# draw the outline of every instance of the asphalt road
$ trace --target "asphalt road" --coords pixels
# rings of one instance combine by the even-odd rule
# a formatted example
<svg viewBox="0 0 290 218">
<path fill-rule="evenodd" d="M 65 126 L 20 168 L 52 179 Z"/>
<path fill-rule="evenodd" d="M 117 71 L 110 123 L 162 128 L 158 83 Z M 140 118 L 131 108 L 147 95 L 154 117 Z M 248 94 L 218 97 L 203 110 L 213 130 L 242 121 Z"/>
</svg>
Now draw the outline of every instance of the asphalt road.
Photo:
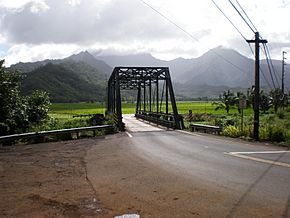
<svg viewBox="0 0 290 218">
<path fill-rule="evenodd" d="M 231 139 L 215 136 L 162 129 L 147 124 L 127 115 L 124 119 L 128 132 L 104 140 L 106 145 L 103 149 L 108 149 L 111 145 L 110 155 L 104 156 L 106 152 L 100 153 L 98 148 L 94 148 L 89 154 L 87 159 L 88 167 L 88 176 L 96 190 L 100 190 L 100 198 L 106 198 L 107 190 L 103 190 L 104 187 L 120 192 L 120 196 L 111 196 L 103 200 L 113 208 L 120 208 L 119 212 L 126 212 L 126 207 L 121 207 L 128 202 L 134 206 L 127 208 L 129 212 L 137 212 L 146 217 L 166 216 L 170 213 L 174 217 L 196 216 L 213 217 L 290 217 L 290 151 L 280 147 Z M 170 195 L 179 200 L 168 203 L 167 207 L 176 207 L 172 211 L 164 209 Z M 160 197 L 152 197 L 152 192 L 157 193 L 156 189 L 160 189 Z M 101 164 L 105 162 L 97 161 L 96 159 L 105 161 L 106 165 L 102 170 Z M 131 197 L 139 200 L 135 205 Z M 118 204 L 118 200 L 123 197 L 124 201 Z M 95 169 L 97 163 L 99 168 Z"/>
</svg>

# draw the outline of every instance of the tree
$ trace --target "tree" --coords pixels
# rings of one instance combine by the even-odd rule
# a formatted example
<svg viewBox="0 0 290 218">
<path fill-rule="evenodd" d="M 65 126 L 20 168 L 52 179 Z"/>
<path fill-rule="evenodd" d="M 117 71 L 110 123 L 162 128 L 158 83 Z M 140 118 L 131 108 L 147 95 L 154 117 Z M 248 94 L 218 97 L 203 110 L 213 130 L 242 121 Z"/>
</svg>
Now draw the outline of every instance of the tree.
<svg viewBox="0 0 290 218">
<path fill-rule="evenodd" d="M 245 94 L 241 92 L 237 92 L 236 97 L 234 99 L 235 103 L 237 106 L 239 114 L 241 113 L 240 102 L 240 100 L 246 100 L 246 95 Z"/>
<path fill-rule="evenodd" d="M 46 91 L 39 90 L 35 90 L 27 99 L 27 109 L 28 121 L 33 124 L 39 124 L 43 121 L 48 119 L 48 114 L 50 103 L 48 93 L 44 92 Z"/>
<path fill-rule="evenodd" d="M 280 88 L 276 88 L 276 89 L 271 91 L 270 94 L 270 95 L 272 99 L 273 104 L 275 113 L 277 113 L 279 107 L 281 107 L 285 104 L 286 98 L 286 96 L 285 96 Z"/>
<path fill-rule="evenodd" d="M 34 93 L 29 97 L 22 96 L 20 93 L 20 87 L 22 78 L 22 74 L 18 71 L 8 71 L 3 65 L 5 60 L 1 60 L 0 63 L 0 135 L 3 135 L 26 132 L 31 126 L 38 124 L 47 118 L 48 107 L 50 104 L 48 94 L 44 92 L 38 91 Z"/>
<path fill-rule="evenodd" d="M 231 106 L 235 105 L 236 101 L 236 97 L 235 97 L 234 93 L 233 93 L 229 90 L 225 92 L 224 92 L 219 98 L 221 102 L 214 102 L 213 105 L 217 105 L 216 106 L 215 110 L 224 109 L 225 109 L 227 113 L 229 113 L 230 107 Z"/>
<path fill-rule="evenodd" d="M 266 111 L 267 111 L 271 108 L 272 104 L 272 98 L 268 95 L 266 94 L 262 91 L 260 91 L 260 108 L 263 112 L 265 115 Z"/>
<path fill-rule="evenodd" d="M 28 122 L 27 117 L 25 111 L 26 107 L 20 94 L 20 85 L 19 81 L 21 80 L 21 75 L 19 71 L 10 72 L 5 69 L 3 65 L 5 60 L 1 60 L 0 63 L 0 129 L 1 135 L 7 134 L 11 134 L 15 132 L 21 132 L 25 131 L 28 127 Z"/>
</svg>

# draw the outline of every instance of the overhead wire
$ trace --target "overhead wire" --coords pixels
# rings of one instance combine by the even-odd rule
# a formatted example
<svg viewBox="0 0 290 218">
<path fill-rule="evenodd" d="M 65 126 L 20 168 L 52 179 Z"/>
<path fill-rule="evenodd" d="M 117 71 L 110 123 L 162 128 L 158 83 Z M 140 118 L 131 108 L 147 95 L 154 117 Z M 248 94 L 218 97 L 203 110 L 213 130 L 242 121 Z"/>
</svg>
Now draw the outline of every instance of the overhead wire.
<svg viewBox="0 0 290 218">
<path fill-rule="evenodd" d="M 268 53 L 266 51 L 266 47 L 263 43 L 264 52 L 265 50 L 265 55 L 268 67 L 271 78 L 273 85 L 274 89 L 276 89 L 276 88 L 273 76 L 271 67 L 270 66 L 268 55 Z"/>
<path fill-rule="evenodd" d="M 251 25 L 249 24 L 242 14 L 233 3 L 231 0 L 228 0 L 229 2 L 236 11 L 240 16 L 242 19 L 250 29 L 253 33 L 258 32 L 258 31 L 256 27 L 246 12 L 243 8 L 241 4 L 240 4 L 238 0 L 236 0 L 237 3 L 239 7 L 242 11 L 245 16 L 246 16 L 248 20 L 251 24 Z M 272 72 L 271 68 L 272 65 L 273 73 L 275 70 L 271 58 L 269 62 L 270 53 L 265 52 L 267 63 L 269 70 L 269 71 L 273 85 L 274 88 L 276 88 L 275 83 L 274 81 Z M 270 88 L 271 90 L 271 86 L 263 71 L 261 67 L 259 69 L 266 82 Z M 254 55 L 254 52 L 249 42 L 248 44 L 249 46 L 253 55 Z M 263 47 L 266 48 L 264 47 L 268 45 L 265 45 L 263 42 Z M 275 72 L 274 75 L 276 76 Z M 270 65 L 271 62 L 271 66 Z M 265 50 L 266 52 L 266 49 Z"/>
<path fill-rule="evenodd" d="M 274 75 L 279 88 L 280 88 L 279 81 L 277 77 L 277 74 L 273 64 L 269 49 L 267 45 L 265 45 L 266 50 L 268 54 L 269 60 L 270 58 L 270 63 L 273 70 L 273 73 Z"/>
<path fill-rule="evenodd" d="M 275 82 L 274 83 L 273 73 L 276 80 L 278 87 L 280 88 L 279 82 L 277 76 L 278 76 L 281 81 L 279 74 L 277 74 L 274 66 L 273 63 L 269 49 L 267 45 L 263 43 L 263 47 L 265 52 L 265 55 L 270 74 L 274 89 L 276 89 Z M 229 2 L 250 29 L 253 33 L 258 32 L 257 28 L 256 27 L 246 12 L 241 5 L 238 0 L 235 0 L 239 7 L 242 11 L 245 16 L 246 16 L 247 20 L 244 18 L 242 14 L 233 3 L 231 0 L 228 0 Z M 271 88 L 270 84 L 266 78 L 262 69 L 260 67 L 260 72 L 261 72 L 265 80 L 268 84 L 270 88 Z M 254 53 L 249 43 L 248 43 L 252 53 L 254 54 Z M 248 20 L 250 23 L 250 24 L 246 21 Z M 261 39 L 264 39 L 261 37 L 260 35 Z"/>
<path fill-rule="evenodd" d="M 140 1 L 144 4 L 150 8 L 166 20 L 179 29 L 191 38 L 197 41 L 199 41 L 198 39 L 188 32 L 183 28 L 178 25 L 170 19 L 156 9 L 152 6 L 146 2 L 142 0 L 138 0 Z"/>
<path fill-rule="evenodd" d="M 149 4 L 143 0 L 138 0 L 148 7 L 154 11 L 170 23 L 179 29 L 188 36 L 192 39 L 200 43 L 199 39 L 195 37 L 183 28 L 166 16 Z M 242 14 L 238 9 L 232 2 L 231 0 L 228 0 L 229 2 L 243 20 L 253 33 L 258 32 L 257 29 L 241 5 L 237 0 L 236 1 L 243 13 L 247 18 L 251 25 L 249 24 Z M 244 40 L 247 40 L 245 36 L 242 33 L 226 14 L 223 11 L 217 4 L 214 0 L 211 0 L 212 2 L 216 7 L 230 23 L 236 30 Z M 209 50 L 214 53 L 226 62 L 230 64 L 240 71 L 243 72 L 245 71 L 218 53 L 213 50 Z M 273 70 L 274 68 L 271 58 L 270 59 L 269 49 L 267 49 L 267 44 L 266 47 L 265 51 L 267 51 L 269 58 L 267 60 L 268 66 L 270 70 L 270 64 Z M 271 86 L 264 73 L 262 69 L 260 67 L 260 71 L 269 87 L 271 88 Z M 254 56 L 254 52 L 249 42 L 248 44 L 250 49 Z M 275 82 L 274 84 L 272 77 L 274 76 L 270 73 L 272 81 L 274 88 L 275 86 Z M 274 73 L 277 83 L 279 84 L 278 82 L 277 75 Z"/>
<path fill-rule="evenodd" d="M 248 21 L 249 21 L 256 32 L 258 32 L 257 28 L 255 26 L 249 17 L 246 12 L 241 5 L 238 0 L 234 0 L 236 1 L 238 5 L 241 9 L 246 17 L 247 17 Z"/>
<path fill-rule="evenodd" d="M 217 4 L 214 0 L 211 0 L 216 7 L 224 16 L 230 23 L 238 32 L 240 34 L 245 41 L 246 39 L 246 38 L 241 32 L 234 24 L 229 18 Z"/>
<path fill-rule="evenodd" d="M 260 66 L 260 70 L 259 68 L 261 74 L 269 87 L 270 87 L 271 90 L 272 88 L 270 82 L 269 82 L 264 73 L 264 72 Z M 249 42 L 248 44 L 253 55 L 255 55 L 253 50 Z"/>
<path fill-rule="evenodd" d="M 231 0 L 228 0 L 229 2 L 236 11 L 244 21 L 251 30 L 254 34 L 255 32 L 255 31 L 249 24 L 240 12 L 232 2 Z"/>
<path fill-rule="evenodd" d="M 262 75 L 267 84 L 270 88 L 271 90 L 272 88 L 270 82 L 269 82 L 264 73 L 262 69 L 263 68 L 260 68 L 260 72 Z"/>
<path fill-rule="evenodd" d="M 152 6 L 143 0 L 138 0 L 141 2 L 145 5 L 150 8 L 166 20 L 179 29 L 191 38 L 200 43 L 199 39 L 198 39 L 191 34 L 183 28 L 181 27 L 173 21 L 163 14 L 156 9 Z M 223 56 L 217 52 L 213 50 L 211 50 L 209 51 L 214 53 L 222 59 L 229 64 L 233 66 L 241 72 L 244 72 L 244 70 L 240 68 L 240 67 L 233 63 Z"/>
<path fill-rule="evenodd" d="M 231 20 L 223 11 L 217 4 L 214 0 L 211 0 L 212 2 L 216 7 L 223 15 L 229 22 L 237 31 L 246 42 L 247 40 L 246 38 L 241 32 Z M 254 55 L 254 51 L 253 51 L 251 46 L 249 42 L 248 45 L 253 55 Z M 265 75 L 264 76 L 265 78 Z"/>
</svg>

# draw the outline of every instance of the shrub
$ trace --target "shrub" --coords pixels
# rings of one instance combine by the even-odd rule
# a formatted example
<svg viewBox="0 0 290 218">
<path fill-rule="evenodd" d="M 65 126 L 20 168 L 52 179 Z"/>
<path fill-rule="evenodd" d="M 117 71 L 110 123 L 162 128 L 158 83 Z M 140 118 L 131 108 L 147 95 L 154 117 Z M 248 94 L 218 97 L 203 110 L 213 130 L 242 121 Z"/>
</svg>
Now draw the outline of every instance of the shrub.
<svg viewBox="0 0 290 218">
<path fill-rule="evenodd" d="M 262 126 L 260 126 L 259 130 L 259 134 L 260 140 L 267 140 L 268 138 L 268 129 L 266 127 Z"/>
<path fill-rule="evenodd" d="M 240 136 L 241 136 L 241 132 L 237 127 L 233 126 L 227 126 L 223 129 L 223 133 L 226 137 L 227 136 L 231 137 L 236 138 Z"/>
<path fill-rule="evenodd" d="M 224 127 L 229 126 L 236 126 L 238 122 L 238 120 L 234 117 L 223 117 L 221 118 L 217 118 L 215 121 L 215 125 L 218 126 Z"/>
<path fill-rule="evenodd" d="M 88 126 L 88 124 L 89 120 L 87 119 L 72 119 L 74 120 L 70 120 L 64 123 L 63 126 L 64 129 L 71 128 L 84 127 Z"/>
<path fill-rule="evenodd" d="M 11 134 L 27 132 L 31 128 L 36 127 L 40 125 L 46 121 L 49 117 L 47 115 L 50 103 L 48 93 L 41 91 L 34 91 L 31 96 L 22 96 L 20 92 L 21 81 L 22 79 L 22 74 L 17 71 L 9 71 L 3 66 L 4 60 L 0 61 L 0 135 L 4 135 Z"/>
<path fill-rule="evenodd" d="M 197 114 L 193 114 L 193 120 L 192 121 L 202 122 L 206 120 L 205 115 L 206 114 L 195 113 Z"/>
<path fill-rule="evenodd" d="M 268 140 L 277 142 L 281 142 L 286 140 L 286 137 L 287 133 L 284 129 L 283 127 L 276 125 L 269 125 L 268 132 Z"/>
<path fill-rule="evenodd" d="M 244 125 L 242 133 L 241 131 L 241 136 L 244 136 L 246 138 L 252 138 L 253 136 L 253 130 L 252 132 L 253 128 L 253 125 L 251 124 L 247 124 L 245 125 Z"/>
<path fill-rule="evenodd" d="M 280 119 L 284 119 L 285 117 L 285 112 L 284 111 L 280 109 L 280 110 L 277 111 L 277 117 Z"/>
<path fill-rule="evenodd" d="M 290 131 L 289 129 L 286 133 L 286 143 L 288 146 L 289 148 L 290 146 Z"/>
</svg>

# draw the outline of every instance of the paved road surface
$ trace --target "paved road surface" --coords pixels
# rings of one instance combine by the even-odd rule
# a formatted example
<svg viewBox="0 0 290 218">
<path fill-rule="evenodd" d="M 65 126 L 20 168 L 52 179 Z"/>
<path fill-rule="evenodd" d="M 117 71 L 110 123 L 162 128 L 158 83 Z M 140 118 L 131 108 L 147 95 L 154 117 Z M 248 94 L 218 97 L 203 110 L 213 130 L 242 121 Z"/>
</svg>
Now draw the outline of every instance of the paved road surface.
<svg viewBox="0 0 290 218">
<path fill-rule="evenodd" d="M 232 139 L 226 139 L 222 137 L 168 130 L 149 125 L 145 122 L 138 121 L 130 115 L 125 115 L 124 120 L 128 132 L 109 137 L 98 147 L 94 147 L 88 154 L 87 158 L 88 176 L 97 192 L 104 203 L 120 213 L 135 212 L 144 217 L 190 217 L 194 216 L 207 217 L 290 217 L 290 153 L 288 149 L 257 143 L 250 143 Z"/>
</svg>

